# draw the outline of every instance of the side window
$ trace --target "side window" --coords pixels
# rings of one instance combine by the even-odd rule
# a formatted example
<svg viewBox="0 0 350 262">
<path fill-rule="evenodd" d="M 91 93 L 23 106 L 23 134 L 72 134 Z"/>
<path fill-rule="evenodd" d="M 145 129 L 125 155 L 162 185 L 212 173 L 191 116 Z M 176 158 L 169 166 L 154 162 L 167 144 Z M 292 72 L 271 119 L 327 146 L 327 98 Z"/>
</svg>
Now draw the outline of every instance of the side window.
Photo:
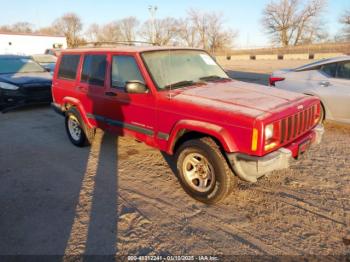
<svg viewBox="0 0 350 262">
<path fill-rule="evenodd" d="M 134 57 L 130 56 L 125 56 L 119 55 L 121 56 L 113 56 L 112 61 L 112 71 L 111 75 L 112 87 L 117 88 L 124 88 L 127 81 L 134 80 L 138 80 L 144 82 L 144 80 L 140 72 Z"/>
<path fill-rule="evenodd" d="M 93 85 L 104 86 L 106 67 L 107 62 L 106 61 L 106 55 L 85 55 L 84 60 L 81 78 L 81 82 L 85 82 Z"/>
<path fill-rule="evenodd" d="M 61 79 L 71 80 L 75 80 L 78 67 L 80 59 L 80 55 L 63 55 L 61 59 L 60 65 L 58 73 L 58 78 Z"/>
<path fill-rule="evenodd" d="M 338 64 L 337 73 L 337 78 L 348 79 L 350 79 L 350 62 L 343 62 L 345 63 L 340 63 Z"/>
<path fill-rule="evenodd" d="M 322 66 L 321 68 L 321 72 L 322 71 L 328 75 L 330 77 L 335 77 L 336 73 L 337 65 L 336 63 L 330 63 L 332 64 L 327 64 Z"/>
</svg>

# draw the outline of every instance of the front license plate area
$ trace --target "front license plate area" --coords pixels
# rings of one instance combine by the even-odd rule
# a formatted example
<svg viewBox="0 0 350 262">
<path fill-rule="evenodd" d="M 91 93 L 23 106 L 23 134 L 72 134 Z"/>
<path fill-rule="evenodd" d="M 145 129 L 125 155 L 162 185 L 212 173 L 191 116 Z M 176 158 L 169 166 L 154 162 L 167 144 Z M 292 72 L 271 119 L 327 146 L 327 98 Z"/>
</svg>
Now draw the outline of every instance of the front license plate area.
<svg viewBox="0 0 350 262">
<path fill-rule="evenodd" d="M 309 140 L 311 139 L 307 140 L 300 144 L 298 150 L 298 154 L 297 158 L 299 159 L 309 148 L 311 144 L 311 140 Z"/>
</svg>

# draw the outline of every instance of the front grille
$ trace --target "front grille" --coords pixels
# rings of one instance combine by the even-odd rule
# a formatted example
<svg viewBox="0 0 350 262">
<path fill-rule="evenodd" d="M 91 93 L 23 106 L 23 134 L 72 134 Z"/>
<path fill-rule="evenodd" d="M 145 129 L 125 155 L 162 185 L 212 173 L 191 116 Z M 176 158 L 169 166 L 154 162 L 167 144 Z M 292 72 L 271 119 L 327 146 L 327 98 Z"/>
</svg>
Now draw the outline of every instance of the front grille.
<svg viewBox="0 0 350 262">
<path fill-rule="evenodd" d="M 297 137 L 303 134 L 312 128 L 314 124 L 316 117 L 316 105 L 313 106 L 308 108 L 298 113 L 281 120 L 280 125 L 281 127 L 280 132 L 280 144 L 284 144 L 291 141 Z"/>
</svg>

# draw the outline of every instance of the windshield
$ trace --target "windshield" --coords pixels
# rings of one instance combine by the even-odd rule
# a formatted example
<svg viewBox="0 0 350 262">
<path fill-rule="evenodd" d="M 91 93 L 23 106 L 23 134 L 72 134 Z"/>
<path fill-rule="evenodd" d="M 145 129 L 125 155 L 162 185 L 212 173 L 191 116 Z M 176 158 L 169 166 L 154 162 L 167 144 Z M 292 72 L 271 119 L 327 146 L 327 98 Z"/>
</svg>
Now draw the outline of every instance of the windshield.
<svg viewBox="0 0 350 262">
<path fill-rule="evenodd" d="M 170 89 L 168 88 L 174 89 L 190 85 L 198 82 L 209 81 L 224 79 L 228 79 L 228 76 L 206 52 L 198 50 L 163 50 L 159 51 L 144 52 L 142 55 L 147 66 L 159 90 Z"/>
<path fill-rule="evenodd" d="M 0 58 L 0 74 L 22 73 L 24 73 L 45 72 L 45 70 L 38 64 L 32 60 L 27 58 Z"/>
</svg>

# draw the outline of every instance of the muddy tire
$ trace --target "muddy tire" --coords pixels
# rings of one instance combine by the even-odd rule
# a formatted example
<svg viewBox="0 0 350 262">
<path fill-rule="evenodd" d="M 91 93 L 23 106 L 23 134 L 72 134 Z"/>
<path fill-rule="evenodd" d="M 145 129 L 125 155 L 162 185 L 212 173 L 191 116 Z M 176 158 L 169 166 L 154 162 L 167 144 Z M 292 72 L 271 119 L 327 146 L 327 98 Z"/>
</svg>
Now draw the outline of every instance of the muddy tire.
<svg viewBox="0 0 350 262">
<path fill-rule="evenodd" d="M 199 201 L 209 204 L 213 204 L 222 200 L 230 194 L 237 181 L 219 147 L 214 140 L 208 137 L 186 141 L 179 147 L 175 155 L 178 177 L 181 184 L 184 189 L 190 196 Z"/>
<path fill-rule="evenodd" d="M 65 125 L 67 134 L 71 142 L 75 145 L 79 147 L 87 146 L 91 144 L 94 138 L 95 134 L 95 129 L 90 128 L 86 126 L 81 117 L 79 112 L 76 108 L 72 107 L 66 112 L 65 117 Z"/>
</svg>

